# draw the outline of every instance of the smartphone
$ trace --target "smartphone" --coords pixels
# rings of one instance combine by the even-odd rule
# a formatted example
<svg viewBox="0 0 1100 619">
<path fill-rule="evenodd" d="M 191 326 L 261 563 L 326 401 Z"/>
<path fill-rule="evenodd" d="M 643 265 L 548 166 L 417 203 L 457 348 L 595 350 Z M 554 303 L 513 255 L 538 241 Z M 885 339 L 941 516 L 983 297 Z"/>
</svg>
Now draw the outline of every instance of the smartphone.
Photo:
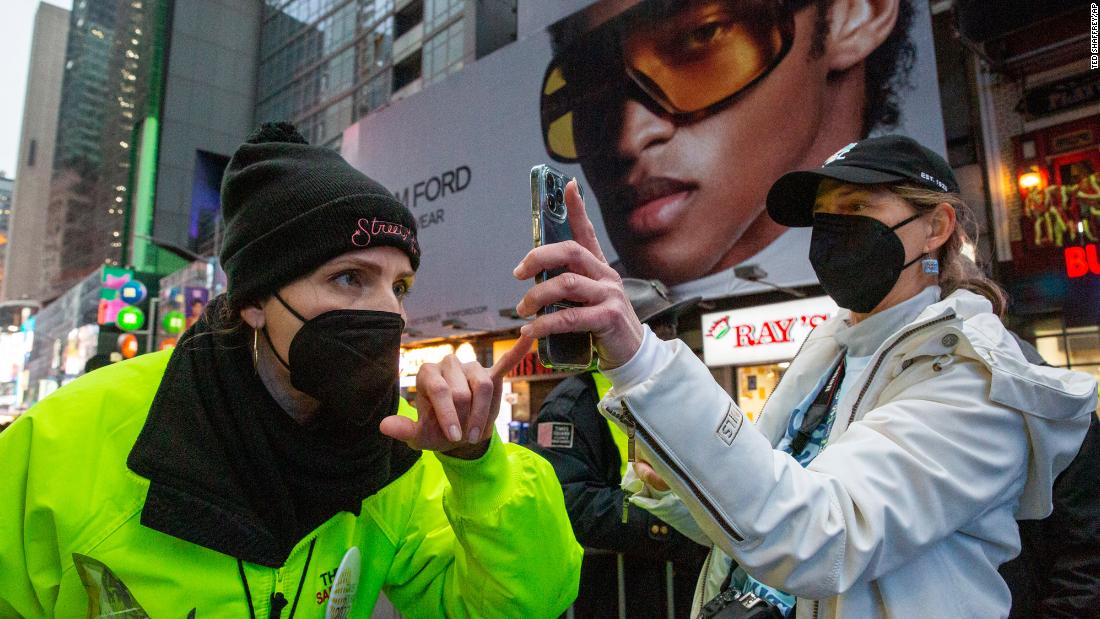
<svg viewBox="0 0 1100 619">
<path fill-rule="evenodd" d="M 560 172 L 547 165 L 537 165 L 531 171 L 533 238 L 535 247 L 572 239 L 564 195 L 566 185 L 569 179 Z M 538 348 L 539 361 L 544 367 L 571 370 L 589 369 L 593 364 L 593 348 L 591 334 L 586 332 L 554 334 L 539 339 Z M 549 314 L 571 306 L 568 302 L 559 302 L 542 308 L 538 311 L 539 315 Z M 540 283 L 565 272 L 565 268 L 539 272 L 535 278 Z"/>
</svg>

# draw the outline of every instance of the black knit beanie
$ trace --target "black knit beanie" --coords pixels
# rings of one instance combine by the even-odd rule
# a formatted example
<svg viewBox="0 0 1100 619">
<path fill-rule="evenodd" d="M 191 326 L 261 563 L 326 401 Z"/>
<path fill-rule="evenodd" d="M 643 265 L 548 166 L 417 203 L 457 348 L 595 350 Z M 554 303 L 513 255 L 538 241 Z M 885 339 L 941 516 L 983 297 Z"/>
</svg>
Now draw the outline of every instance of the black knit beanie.
<svg viewBox="0 0 1100 619">
<path fill-rule="evenodd" d="M 290 123 L 265 123 L 240 146 L 226 168 L 221 189 L 221 201 L 225 230 L 220 259 L 227 276 L 227 288 L 230 305 L 236 309 L 261 299 L 339 255 L 368 247 L 393 246 L 406 252 L 414 270 L 420 265 L 415 220 L 409 210 L 380 184 L 353 168 L 335 150 L 310 145 Z"/>
</svg>

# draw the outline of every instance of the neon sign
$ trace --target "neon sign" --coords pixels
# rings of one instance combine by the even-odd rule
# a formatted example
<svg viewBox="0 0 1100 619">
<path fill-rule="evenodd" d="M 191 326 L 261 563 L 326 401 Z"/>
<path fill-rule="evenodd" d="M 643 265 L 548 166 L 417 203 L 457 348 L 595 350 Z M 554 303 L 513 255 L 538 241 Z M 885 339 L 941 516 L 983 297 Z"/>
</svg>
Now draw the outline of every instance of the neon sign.
<svg viewBox="0 0 1100 619">
<path fill-rule="evenodd" d="M 1100 275 L 1100 245 L 1094 243 L 1083 246 L 1072 246 L 1063 248 L 1067 275 L 1070 279 L 1083 277 L 1089 274 Z"/>
</svg>

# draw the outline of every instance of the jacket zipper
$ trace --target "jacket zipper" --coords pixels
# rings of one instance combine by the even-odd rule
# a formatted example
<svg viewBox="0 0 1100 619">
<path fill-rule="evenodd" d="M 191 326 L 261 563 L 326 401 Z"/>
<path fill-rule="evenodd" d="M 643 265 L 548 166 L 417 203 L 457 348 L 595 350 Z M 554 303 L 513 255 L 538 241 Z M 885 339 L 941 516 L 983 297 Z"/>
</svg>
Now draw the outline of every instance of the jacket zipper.
<svg viewBox="0 0 1100 619">
<path fill-rule="evenodd" d="M 623 422 L 627 427 L 627 454 L 628 463 L 632 463 L 636 461 L 635 452 L 635 434 L 636 428 L 633 423 L 629 423 Z M 629 496 L 624 491 L 621 519 L 621 523 L 625 524 L 628 522 L 629 504 Z"/>
<path fill-rule="evenodd" d="M 275 591 L 271 594 L 270 602 L 269 619 L 280 619 L 284 608 L 291 603 L 285 596 L 283 592 L 283 568 L 276 569 L 276 584 Z M 315 536 L 311 541 L 294 600 L 288 619 L 293 619 L 310 565 L 311 559 L 317 539 Z"/>
<path fill-rule="evenodd" d="M 853 423 L 859 407 L 877 372 L 890 351 L 910 336 L 927 327 L 956 318 L 954 311 L 946 315 L 908 330 L 900 336 L 886 349 L 880 355 L 873 366 L 868 379 L 864 384 L 850 414 L 848 425 Z M 784 372 L 779 381 L 769 394 L 761 410 L 761 419 L 767 408 L 767 403 L 781 384 L 788 372 Z M 818 619 L 820 600 L 814 600 L 812 608 L 812 619 Z M 800 346 L 793 359 L 797 358 L 812 335 L 812 330 Z"/>
<path fill-rule="evenodd" d="M 779 386 L 783 384 L 783 378 L 787 378 L 791 368 L 788 366 L 788 372 L 784 372 L 782 376 L 780 376 L 778 381 L 768 394 L 768 397 L 763 399 L 763 406 L 760 407 L 760 417 L 757 418 L 757 425 L 763 420 L 763 413 L 768 410 L 768 403 L 771 399 L 772 394 L 779 390 Z M 811 332 L 806 334 L 806 337 L 799 346 L 799 350 L 795 352 L 791 359 L 792 364 L 802 353 L 802 350 L 810 341 L 817 327 L 815 327 L 809 331 Z M 814 619 L 817 619 L 817 600 L 814 600 Z"/>
<path fill-rule="evenodd" d="M 280 619 L 283 609 L 288 603 L 282 591 L 283 587 L 283 570 L 280 568 L 276 570 L 276 582 L 275 591 L 270 595 L 269 619 Z"/>
<path fill-rule="evenodd" d="M 892 350 L 904 340 L 915 333 L 927 327 L 943 322 L 954 319 L 957 315 L 953 312 L 939 318 L 915 327 L 907 331 L 900 336 L 888 347 L 879 356 L 862 388 L 852 409 L 848 423 L 849 426 L 853 423 L 857 412 L 864 397 L 877 372 L 888 355 L 888 353 Z M 812 610 L 812 618 L 817 619 L 819 615 L 819 600 L 814 600 Z"/>
<path fill-rule="evenodd" d="M 873 381 L 877 372 L 888 355 L 888 353 L 892 350 L 908 337 L 921 330 L 939 323 L 955 319 L 956 315 L 953 311 L 939 318 L 914 327 L 905 332 L 880 354 L 871 370 L 869 377 L 864 383 L 853 407 L 848 422 L 849 426 L 853 423 L 857 412 L 862 401 L 870 385 Z"/>
<path fill-rule="evenodd" d="M 705 593 L 707 577 L 709 571 L 709 567 L 713 554 L 713 546 L 712 551 L 706 556 L 702 571 L 702 581 L 699 590 L 699 606 L 700 612 L 705 604 Z"/>
<path fill-rule="evenodd" d="M 681 468 L 677 466 L 666 451 L 655 441 L 648 440 L 649 446 L 656 454 L 688 488 L 699 502 L 713 515 L 725 533 L 738 542 L 743 541 L 743 537 L 739 534 L 722 518 L 718 516 L 719 512 L 713 503 L 702 492 L 692 479 L 687 476 Z M 622 411 L 608 410 L 609 414 L 628 427 L 628 458 L 631 462 L 635 462 L 634 456 L 635 452 L 634 445 L 635 435 L 641 430 L 643 438 L 650 436 L 637 423 L 624 400 L 620 400 Z"/>
<path fill-rule="evenodd" d="M 281 615 L 283 608 L 289 603 L 281 591 L 277 591 L 272 595 L 269 616 L 272 619 L 278 619 Z"/>
</svg>

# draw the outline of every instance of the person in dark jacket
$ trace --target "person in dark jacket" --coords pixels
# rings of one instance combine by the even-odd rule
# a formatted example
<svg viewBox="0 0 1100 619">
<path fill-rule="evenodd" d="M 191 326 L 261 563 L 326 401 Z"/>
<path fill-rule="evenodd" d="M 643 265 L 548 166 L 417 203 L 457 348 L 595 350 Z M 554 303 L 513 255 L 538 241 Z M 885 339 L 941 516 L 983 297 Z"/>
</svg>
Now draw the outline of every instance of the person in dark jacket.
<svg viewBox="0 0 1100 619">
<path fill-rule="evenodd" d="M 585 549 L 579 594 L 573 608 L 576 617 L 628 617 L 638 619 L 688 615 L 697 577 L 708 550 L 681 534 L 648 512 L 631 504 L 624 522 L 625 496 L 619 484 L 626 469 L 627 436 L 599 414 L 596 406 L 611 384 L 595 370 L 565 379 L 546 398 L 530 431 L 529 446 L 551 462 L 561 483 L 575 536 Z M 627 279 L 622 280 L 636 315 L 664 340 L 675 339 L 677 317 L 698 303 L 698 297 L 676 301 L 658 280 Z"/>
<path fill-rule="evenodd" d="M 1093 415 L 1088 432 L 1076 457 L 1056 480 L 1053 489 L 1053 512 L 1046 519 L 1020 521 L 1021 551 L 1019 556 L 1001 566 L 1000 573 L 1010 588 L 1012 596 L 1012 607 L 1009 619 L 1020 619 L 1097 616 L 1100 612 L 1100 419 Z M 1016 338 L 1028 362 L 1039 365 L 1049 365 L 1030 343 Z"/>
</svg>

